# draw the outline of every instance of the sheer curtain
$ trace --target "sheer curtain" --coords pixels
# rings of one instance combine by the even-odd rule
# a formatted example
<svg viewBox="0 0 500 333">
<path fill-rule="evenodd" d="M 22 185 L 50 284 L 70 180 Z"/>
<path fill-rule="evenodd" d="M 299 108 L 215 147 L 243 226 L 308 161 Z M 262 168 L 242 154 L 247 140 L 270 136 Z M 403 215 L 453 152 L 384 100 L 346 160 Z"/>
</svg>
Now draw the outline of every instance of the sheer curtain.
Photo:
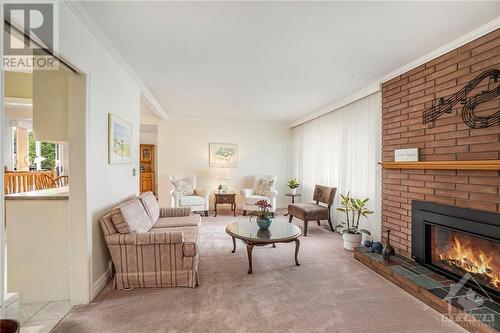
<svg viewBox="0 0 500 333">
<path fill-rule="evenodd" d="M 378 163 L 381 158 L 381 93 L 377 92 L 341 108 L 292 129 L 292 175 L 298 178 L 301 183 L 302 202 L 311 202 L 315 183 L 338 188 L 334 208 L 338 207 L 340 195 L 350 191 L 354 197 L 369 198 L 369 208 L 376 212 L 361 224 L 372 232 L 371 239 L 380 240 L 381 224 L 381 196 L 380 183 L 381 173 Z M 333 214 L 334 224 L 339 223 L 342 216 L 335 210 Z"/>
</svg>

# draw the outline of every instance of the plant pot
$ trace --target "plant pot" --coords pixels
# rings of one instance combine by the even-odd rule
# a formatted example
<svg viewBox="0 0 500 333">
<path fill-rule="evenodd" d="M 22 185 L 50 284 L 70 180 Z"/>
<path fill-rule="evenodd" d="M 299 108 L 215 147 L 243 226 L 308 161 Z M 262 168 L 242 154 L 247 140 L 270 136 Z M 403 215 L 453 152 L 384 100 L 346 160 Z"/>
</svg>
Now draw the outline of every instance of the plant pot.
<svg viewBox="0 0 500 333">
<path fill-rule="evenodd" d="M 354 251 L 354 247 L 360 247 L 360 246 L 362 239 L 362 235 L 361 233 L 357 234 L 344 233 L 342 237 L 344 242 L 344 248 L 349 251 Z"/>
<path fill-rule="evenodd" d="M 298 188 L 293 188 L 292 190 L 291 188 L 291 193 L 292 195 L 296 195 L 297 189 Z"/>
<path fill-rule="evenodd" d="M 269 218 L 258 218 L 257 217 L 256 222 L 260 230 L 268 230 L 272 222 L 273 221 Z"/>
</svg>

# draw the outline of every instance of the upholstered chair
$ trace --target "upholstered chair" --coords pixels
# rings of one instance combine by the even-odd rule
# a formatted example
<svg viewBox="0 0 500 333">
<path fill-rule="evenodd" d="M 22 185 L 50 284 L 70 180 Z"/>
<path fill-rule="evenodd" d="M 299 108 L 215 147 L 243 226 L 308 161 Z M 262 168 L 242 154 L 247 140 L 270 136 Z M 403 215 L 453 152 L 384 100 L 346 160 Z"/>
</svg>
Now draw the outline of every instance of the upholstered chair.
<svg viewBox="0 0 500 333">
<path fill-rule="evenodd" d="M 257 201 L 264 200 L 268 201 L 271 205 L 270 210 L 274 216 L 276 210 L 276 206 L 278 191 L 276 190 L 277 176 L 259 175 L 254 177 L 253 188 L 242 189 L 240 192 L 243 198 L 243 214 L 245 217 L 248 211 L 257 211 L 258 207 L 255 205 Z"/>
<path fill-rule="evenodd" d="M 195 174 L 188 177 L 169 175 L 169 178 L 172 183 L 173 188 L 170 192 L 172 198 L 171 207 L 179 208 L 189 207 L 194 212 L 204 212 L 205 216 L 208 216 L 210 190 L 202 189 L 197 188 L 197 178 Z"/>
<path fill-rule="evenodd" d="M 331 207 L 333 203 L 337 189 L 333 187 L 331 187 L 316 185 L 314 190 L 313 199 L 316 203 L 301 203 L 291 204 L 288 206 L 289 220 L 290 224 L 294 216 L 304 221 L 304 236 L 307 236 L 308 226 L 308 222 L 316 220 L 319 226 L 321 220 L 327 220 L 332 232 L 334 231 L 331 219 Z"/>
</svg>

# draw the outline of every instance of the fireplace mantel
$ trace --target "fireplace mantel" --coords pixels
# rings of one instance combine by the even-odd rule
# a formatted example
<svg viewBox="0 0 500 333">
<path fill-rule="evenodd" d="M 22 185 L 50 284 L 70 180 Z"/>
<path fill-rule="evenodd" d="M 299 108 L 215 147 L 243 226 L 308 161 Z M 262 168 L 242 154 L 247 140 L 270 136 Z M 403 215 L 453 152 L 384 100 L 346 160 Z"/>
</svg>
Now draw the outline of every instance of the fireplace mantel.
<svg viewBox="0 0 500 333">
<path fill-rule="evenodd" d="M 419 169 L 442 170 L 500 170 L 500 160 L 475 160 L 471 161 L 429 161 L 407 162 L 378 162 L 382 167 L 386 169 Z"/>
</svg>

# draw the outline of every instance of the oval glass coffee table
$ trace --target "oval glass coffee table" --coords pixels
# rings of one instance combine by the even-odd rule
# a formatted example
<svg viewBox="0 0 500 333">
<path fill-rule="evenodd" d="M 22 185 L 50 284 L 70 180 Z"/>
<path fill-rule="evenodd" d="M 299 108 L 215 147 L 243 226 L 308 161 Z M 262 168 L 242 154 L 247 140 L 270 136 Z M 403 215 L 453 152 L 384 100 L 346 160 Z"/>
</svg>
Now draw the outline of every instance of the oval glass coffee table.
<svg viewBox="0 0 500 333">
<path fill-rule="evenodd" d="M 265 231 L 259 229 L 255 221 L 243 220 L 229 224 L 226 228 L 226 232 L 232 237 L 233 245 L 232 253 L 236 252 L 236 239 L 240 239 L 246 245 L 249 264 L 248 274 L 252 274 L 252 252 L 254 247 L 257 246 L 273 245 L 274 248 L 276 243 L 284 243 L 295 242 L 295 261 L 296 265 L 300 265 L 297 258 L 300 245 L 299 237 L 301 234 L 301 229 L 294 224 L 283 221 L 273 221 L 269 229 Z"/>
</svg>

